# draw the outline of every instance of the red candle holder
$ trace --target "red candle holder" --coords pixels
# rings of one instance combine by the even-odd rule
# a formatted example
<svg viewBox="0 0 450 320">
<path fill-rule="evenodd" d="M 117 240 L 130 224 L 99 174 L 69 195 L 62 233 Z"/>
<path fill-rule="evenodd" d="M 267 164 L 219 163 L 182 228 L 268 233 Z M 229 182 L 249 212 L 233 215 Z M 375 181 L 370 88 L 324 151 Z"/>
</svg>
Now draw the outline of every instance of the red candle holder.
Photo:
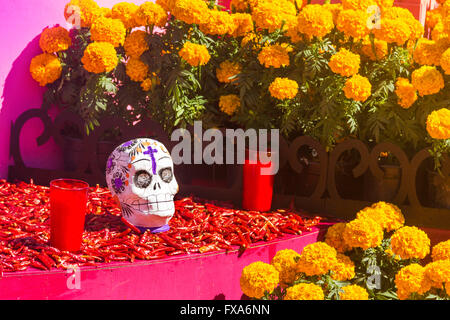
<svg viewBox="0 0 450 320">
<path fill-rule="evenodd" d="M 272 166 L 272 162 L 264 163 L 260 162 L 259 152 L 250 150 L 247 150 L 245 162 L 243 166 L 243 183 L 242 204 L 243 210 L 258 211 L 269 211 L 271 208 L 273 194 L 274 174 L 268 175 L 262 174 L 263 170 L 268 170 Z"/>
<path fill-rule="evenodd" d="M 80 250 L 84 227 L 89 185 L 83 181 L 71 179 L 58 179 L 50 182 L 50 222 L 51 226 L 50 235 L 50 241 L 51 245 L 61 250 L 74 252 Z"/>
</svg>

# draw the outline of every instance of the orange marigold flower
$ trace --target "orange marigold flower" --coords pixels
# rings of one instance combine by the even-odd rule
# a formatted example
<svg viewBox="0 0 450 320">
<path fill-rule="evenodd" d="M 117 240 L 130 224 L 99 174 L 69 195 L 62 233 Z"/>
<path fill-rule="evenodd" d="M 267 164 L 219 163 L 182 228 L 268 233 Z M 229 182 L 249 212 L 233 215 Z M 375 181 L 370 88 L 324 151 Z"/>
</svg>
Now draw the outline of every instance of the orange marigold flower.
<svg viewBox="0 0 450 320">
<path fill-rule="evenodd" d="M 127 2 L 121 2 L 114 5 L 111 10 L 111 18 L 121 20 L 127 30 L 138 26 L 135 20 L 135 13 L 139 8 L 140 7 L 135 4 Z"/>
<path fill-rule="evenodd" d="M 111 43 L 114 47 L 118 47 L 124 43 L 126 34 L 126 30 L 121 20 L 117 19 L 113 19 L 104 17 L 100 17 L 92 23 L 91 32 L 91 39 L 98 42 L 106 42 Z"/>
<path fill-rule="evenodd" d="M 409 259 L 413 258 L 422 259 L 430 252 L 430 240 L 425 232 L 421 230 L 416 227 L 404 226 L 396 231 L 391 238 L 391 247 L 394 254 L 399 255 L 403 259 Z"/>
<path fill-rule="evenodd" d="M 357 54 L 355 54 L 345 48 L 341 48 L 338 52 L 331 57 L 328 64 L 330 68 L 333 72 L 341 75 L 345 77 L 348 77 L 358 73 L 360 66 L 360 56 Z"/>
<path fill-rule="evenodd" d="M 304 248 L 297 263 L 297 272 L 301 272 L 306 274 L 308 276 L 318 275 L 322 275 L 328 273 L 338 262 L 337 257 L 337 253 L 335 249 L 324 242 L 317 242 L 308 245 Z"/>
<path fill-rule="evenodd" d="M 140 57 L 143 53 L 149 49 L 149 47 L 146 39 L 148 34 L 144 31 L 140 30 L 136 30 L 129 34 L 128 34 L 125 40 L 124 47 L 126 55 L 132 57 Z"/>
<path fill-rule="evenodd" d="M 377 247 L 381 244 L 384 235 L 382 227 L 378 223 L 371 219 L 367 219 L 357 218 L 347 223 L 343 233 L 343 237 L 345 242 L 349 247 L 354 248 L 361 248 L 365 250 L 369 248 Z"/>
<path fill-rule="evenodd" d="M 233 83 L 237 84 L 235 76 L 241 73 L 242 67 L 237 63 L 229 61 L 223 61 L 216 70 L 216 75 L 219 82 L 228 83 Z"/>
<path fill-rule="evenodd" d="M 134 15 L 134 19 L 137 25 L 144 26 L 154 26 L 163 27 L 166 25 L 168 17 L 167 12 L 159 5 L 155 3 L 148 1 L 139 6 Z"/>
<path fill-rule="evenodd" d="M 364 102 L 371 94 L 371 84 L 367 78 L 357 74 L 355 74 L 345 82 L 344 91 L 345 95 L 348 99 L 352 99 L 358 101 Z"/>
<path fill-rule="evenodd" d="M 210 58 L 210 55 L 206 47 L 202 45 L 196 44 L 190 42 L 186 42 L 183 47 L 179 52 L 179 56 L 192 66 L 196 66 L 205 65 L 209 62 Z"/>
<path fill-rule="evenodd" d="M 321 5 L 315 4 L 308 4 L 301 10 L 298 16 L 298 28 L 299 32 L 305 34 L 310 37 L 317 36 L 315 37 L 321 38 L 330 33 L 334 26 L 333 19 L 333 14 L 328 10 Z"/>
<path fill-rule="evenodd" d="M 272 67 L 277 68 L 289 66 L 290 62 L 289 57 L 289 52 L 293 50 L 286 44 L 275 44 L 273 45 L 266 45 L 261 51 L 258 55 L 258 59 L 261 64 L 267 68 Z"/>
<path fill-rule="evenodd" d="M 117 66 L 118 62 L 117 52 L 112 44 L 107 42 L 94 42 L 88 45 L 81 60 L 85 69 L 90 72 L 95 73 L 99 73 L 110 72 Z"/>
<path fill-rule="evenodd" d="M 47 53 L 43 53 L 31 59 L 30 67 L 30 71 L 32 78 L 38 82 L 40 86 L 44 86 L 55 81 L 60 77 L 62 72 L 62 68 L 61 64 L 59 60 L 55 55 Z"/>
<path fill-rule="evenodd" d="M 279 100 L 292 99 L 297 95 L 298 91 L 298 85 L 296 81 L 285 78 L 278 77 L 270 84 L 269 89 L 271 96 Z"/>
<path fill-rule="evenodd" d="M 56 26 L 52 28 L 45 28 L 41 34 L 39 42 L 40 47 L 44 52 L 49 53 L 53 53 L 67 50 L 71 45 L 71 38 L 68 31 L 64 27 Z"/>
<path fill-rule="evenodd" d="M 402 107 L 406 109 L 410 107 L 417 99 L 417 95 L 416 90 L 412 84 L 410 83 L 408 79 L 404 78 L 398 78 L 396 82 L 395 87 L 396 87 L 395 92 L 398 98 L 398 104 Z"/>
<path fill-rule="evenodd" d="M 444 80 L 442 74 L 433 66 L 423 66 L 413 72 L 411 76 L 411 82 L 414 87 L 418 92 L 420 96 L 429 95 L 437 93 L 444 87 Z"/>
<path fill-rule="evenodd" d="M 443 108 L 438 110 L 433 111 L 427 118 L 426 129 L 430 136 L 435 139 L 450 139 L 450 110 L 446 108 Z"/>
</svg>

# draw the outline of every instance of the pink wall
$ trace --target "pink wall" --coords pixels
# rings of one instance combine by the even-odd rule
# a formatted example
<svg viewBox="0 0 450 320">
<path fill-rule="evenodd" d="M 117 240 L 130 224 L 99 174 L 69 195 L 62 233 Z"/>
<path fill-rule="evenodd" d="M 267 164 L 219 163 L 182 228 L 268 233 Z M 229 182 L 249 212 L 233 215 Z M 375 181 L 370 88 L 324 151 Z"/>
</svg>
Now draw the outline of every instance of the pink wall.
<svg viewBox="0 0 450 320">
<path fill-rule="evenodd" d="M 38 43 L 40 34 L 45 27 L 57 24 L 66 26 L 63 13 L 65 4 L 70 0 L 2 0 L 2 10 L 0 10 L 0 39 L 1 43 L 0 60 L 0 178 L 6 178 L 9 163 L 9 143 L 11 122 L 27 109 L 40 107 L 44 90 L 31 77 L 29 73 L 29 64 L 33 56 L 41 53 Z M 22 132 L 22 155 L 26 164 L 31 166 L 45 168 L 60 168 L 62 164 L 61 153 L 59 148 L 52 141 L 38 148 L 35 140 L 41 133 L 43 128 L 39 120 L 32 120 L 27 123 Z M 125 0 L 96 0 L 100 6 L 109 7 Z M 128 2 L 139 4 L 146 0 L 133 0 Z"/>
</svg>

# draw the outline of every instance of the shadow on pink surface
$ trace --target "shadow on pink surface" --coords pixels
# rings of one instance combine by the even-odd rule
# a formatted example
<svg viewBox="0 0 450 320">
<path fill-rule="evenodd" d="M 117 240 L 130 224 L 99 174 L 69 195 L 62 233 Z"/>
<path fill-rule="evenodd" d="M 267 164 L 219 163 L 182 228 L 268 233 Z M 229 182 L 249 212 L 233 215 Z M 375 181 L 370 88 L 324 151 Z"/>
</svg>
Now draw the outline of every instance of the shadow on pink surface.
<svg viewBox="0 0 450 320">
<path fill-rule="evenodd" d="M 33 57 L 41 53 L 39 46 L 39 39 L 40 35 L 37 35 L 24 49 L 12 64 L 10 71 L 6 77 L 3 90 L 3 104 L 1 110 L 0 117 L 5 125 L 2 129 L 5 133 L 2 138 L 2 145 L 9 145 L 11 123 L 23 112 L 31 108 L 39 108 L 36 102 L 41 102 L 45 89 L 37 85 L 30 75 L 29 68 L 30 62 Z M 20 139 L 27 142 L 22 144 L 21 153 L 26 164 L 34 167 L 45 168 L 61 168 L 62 164 L 60 148 L 51 140 L 41 146 L 38 146 L 36 140 L 43 131 L 44 127 L 40 120 L 34 119 L 25 124 Z M 52 114 L 57 110 L 51 110 Z"/>
</svg>

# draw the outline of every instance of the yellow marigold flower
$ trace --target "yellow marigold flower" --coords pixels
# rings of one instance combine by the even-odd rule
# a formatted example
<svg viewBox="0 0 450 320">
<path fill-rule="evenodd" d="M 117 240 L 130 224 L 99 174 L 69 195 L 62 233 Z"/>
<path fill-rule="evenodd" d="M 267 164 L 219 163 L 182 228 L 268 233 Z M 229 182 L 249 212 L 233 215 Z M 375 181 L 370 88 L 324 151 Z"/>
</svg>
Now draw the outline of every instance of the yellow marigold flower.
<svg viewBox="0 0 450 320">
<path fill-rule="evenodd" d="M 427 280 L 433 288 L 443 289 L 443 285 L 450 282 L 450 260 L 438 260 L 427 264 L 424 268 L 424 274 Z"/>
<path fill-rule="evenodd" d="M 289 78 L 282 78 L 278 77 L 270 84 L 269 89 L 271 96 L 279 100 L 292 99 L 297 95 L 298 91 L 298 85 L 296 81 L 288 79 Z"/>
<path fill-rule="evenodd" d="M 442 22 L 438 22 L 434 28 L 431 33 L 431 39 L 436 41 L 440 46 L 445 47 L 449 47 L 450 45 L 449 35 L 444 30 L 444 25 Z"/>
<path fill-rule="evenodd" d="M 121 20 L 124 25 L 126 29 L 130 29 L 138 26 L 138 25 L 135 20 L 135 16 L 136 12 L 139 8 L 136 4 L 127 2 L 121 2 L 114 5 L 111 10 L 111 18 Z"/>
<path fill-rule="evenodd" d="M 219 104 L 220 110 L 230 116 L 234 114 L 240 106 L 241 104 L 240 99 L 237 95 L 231 94 L 229 95 L 225 95 L 221 96 L 219 100 Z"/>
<path fill-rule="evenodd" d="M 342 292 L 339 293 L 340 300 L 369 300 L 369 296 L 367 291 L 363 287 L 356 285 L 348 285 L 342 288 Z"/>
<path fill-rule="evenodd" d="M 272 265 L 259 261 L 257 261 L 245 267 L 242 271 L 240 279 L 240 286 L 243 293 L 249 297 L 259 299 L 263 297 L 266 291 L 270 293 L 275 289 L 279 282 L 279 272 Z"/>
<path fill-rule="evenodd" d="M 254 21 L 256 26 L 263 29 L 267 29 L 269 32 L 273 32 L 276 30 L 281 28 L 283 21 L 286 21 L 288 16 L 295 16 L 297 12 L 294 4 L 286 0 L 279 0 L 275 2 L 264 0 L 258 2 L 257 6 L 253 8 L 252 15 Z"/>
<path fill-rule="evenodd" d="M 421 65 L 433 65 L 437 66 L 440 65 L 440 60 L 441 56 L 444 51 L 434 40 L 430 40 L 425 38 L 420 38 L 417 43 L 415 49 L 413 53 L 413 58 L 415 62 Z"/>
<path fill-rule="evenodd" d="M 404 225 L 405 220 L 403 215 L 400 209 L 396 206 L 392 204 L 381 201 L 380 202 L 374 203 L 371 207 L 367 207 L 357 213 L 357 218 L 364 219 L 372 219 L 380 225 L 382 229 L 388 232 L 398 229 Z"/>
<path fill-rule="evenodd" d="M 346 224 L 344 223 L 337 223 L 330 227 L 329 227 L 325 236 L 325 242 L 329 245 L 333 247 L 338 251 L 336 252 L 342 253 L 351 249 L 345 242 L 343 238 L 343 232 L 345 229 Z"/>
<path fill-rule="evenodd" d="M 177 0 L 156 0 L 155 3 L 161 6 L 164 10 L 169 11 L 171 11 L 175 4 L 175 1 Z"/>
<path fill-rule="evenodd" d="M 367 25 L 367 21 L 369 16 L 365 11 L 348 9 L 349 10 L 342 10 L 339 14 L 337 18 L 336 26 L 338 30 L 344 32 L 345 35 L 350 36 L 356 39 L 360 39 L 365 37 L 371 32 Z"/>
<path fill-rule="evenodd" d="M 72 0 L 66 4 L 64 11 L 64 15 L 67 22 L 73 25 L 80 23 L 80 27 L 90 27 L 94 21 L 98 18 L 102 16 L 102 10 L 95 1 L 91 0 Z"/>
<path fill-rule="evenodd" d="M 216 75 L 219 82 L 226 83 L 233 83 L 237 84 L 236 82 L 237 78 L 229 79 L 239 74 L 242 70 L 240 65 L 237 63 L 229 61 L 223 61 L 216 70 Z"/>
<path fill-rule="evenodd" d="M 294 43 L 301 42 L 299 41 L 303 40 L 302 36 L 298 31 L 298 20 L 296 16 L 290 16 L 286 21 L 285 26 L 284 24 L 283 31 L 287 32 L 285 34 L 285 35 L 290 38 L 291 42 Z"/>
<path fill-rule="evenodd" d="M 102 7 L 100 8 L 101 16 L 109 18 L 111 18 L 111 10 L 110 8 Z"/>
<path fill-rule="evenodd" d="M 350 10 L 348 9 L 357 10 L 367 11 L 367 10 L 370 6 L 377 5 L 376 1 L 374 0 L 342 0 L 342 3 L 344 10 Z"/>
<path fill-rule="evenodd" d="M 298 16 L 298 31 L 310 37 L 317 36 L 315 37 L 321 38 L 331 32 L 334 27 L 333 18 L 333 14 L 328 10 L 321 5 L 315 4 L 308 4 L 301 10 Z"/>
<path fill-rule="evenodd" d="M 339 74 L 345 77 L 348 77 L 358 73 L 360 66 L 360 56 L 357 54 L 355 54 L 345 48 L 341 48 L 338 52 L 331 57 L 328 64 L 330 68 L 334 73 Z"/>
<path fill-rule="evenodd" d="M 300 283 L 286 289 L 286 294 L 283 300 L 324 300 L 324 295 L 323 291 L 321 287 L 313 283 Z"/>
<path fill-rule="evenodd" d="M 383 20 L 384 18 L 389 19 L 402 19 L 406 21 L 411 20 L 415 20 L 415 18 L 411 11 L 405 8 L 394 6 L 396 7 L 391 7 L 384 11 L 382 16 Z"/>
<path fill-rule="evenodd" d="M 139 82 L 143 82 L 147 77 L 149 70 L 149 69 L 148 65 L 141 61 L 139 58 L 131 57 L 127 63 L 126 66 L 126 73 L 130 78 L 133 81 Z"/>
<path fill-rule="evenodd" d="M 344 87 L 344 91 L 345 95 L 348 99 L 352 99 L 358 101 L 364 102 L 371 94 L 371 84 L 367 78 L 357 74 L 347 80 Z"/>
<path fill-rule="evenodd" d="M 411 78 L 412 85 L 416 88 L 420 96 L 429 95 L 437 93 L 444 87 L 444 80 L 442 74 L 433 66 L 423 66 L 413 72 Z"/>
<path fill-rule="evenodd" d="M 376 38 L 386 41 L 388 43 L 395 43 L 398 45 L 402 45 L 410 38 L 411 34 L 411 30 L 407 22 L 400 19 L 396 19 L 382 18 L 380 22 L 380 28 L 374 28 L 373 32 Z"/>
<path fill-rule="evenodd" d="M 450 139 L 450 110 L 446 108 L 443 108 L 438 110 L 433 111 L 427 118 L 427 122 L 426 127 L 427 131 L 432 138 L 437 139 Z"/>
<path fill-rule="evenodd" d="M 300 256 L 297 252 L 291 249 L 285 249 L 277 252 L 273 258 L 271 263 L 279 273 L 280 280 L 280 284 L 282 287 L 286 287 L 296 280 L 296 274 L 297 276 L 296 270 L 297 260 Z"/>
<path fill-rule="evenodd" d="M 139 58 L 143 53 L 149 49 L 149 48 L 148 44 L 146 40 L 147 34 L 145 31 L 140 30 L 136 30 L 129 34 L 127 36 L 124 43 L 124 47 L 126 55 L 130 57 L 134 57 Z"/>
<path fill-rule="evenodd" d="M 442 260 L 450 260 L 450 240 L 446 240 L 448 241 L 443 241 L 435 245 L 432 249 L 432 257 L 433 261 Z"/>
<path fill-rule="evenodd" d="M 338 263 L 337 258 L 337 253 L 335 249 L 324 242 L 317 242 L 308 245 L 304 248 L 297 263 L 297 272 L 301 272 L 306 274 L 308 276 L 318 275 L 322 275 L 327 273 Z"/>
<path fill-rule="evenodd" d="M 264 46 L 260 53 L 258 55 L 258 59 L 261 64 L 267 68 L 272 67 L 277 68 L 289 66 L 290 62 L 289 57 L 289 52 L 293 50 L 287 46 L 283 44 L 275 44 L 273 45 L 268 45 Z"/>
<path fill-rule="evenodd" d="M 250 14 L 244 13 L 236 13 L 231 15 L 233 19 L 234 24 L 234 28 L 230 28 L 230 29 L 234 29 L 233 36 L 236 37 L 244 36 L 248 33 L 253 31 L 254 28 L 253 23 L 252 17 Z"/>
<path fill-rule="evenodd" d="M 90 72 L 95 73 L 99 73 L 110 72 L 116 67 L 118 63 L 118 59 L 116 51 L 114 47 L 111 43 L 105 42 L 95 42 L 88 45 L 81 60 L 85 69 Z"/>
<path fill-rule="evenodd" d="M 209 62 L 210 58 L 210 55 L 206 47 L 202 45 L 196 44 L 190 42 L 186 42 L 183 47 L 179 52 L 179 56 L 192 66 L 196 66 L 205 65 Z"/>
<path fill-rule="evenodd" d="M 409 26 L 411 31 L 411 36 L 410 34 L 409 40 L 413 40 L 414 41 L 421 38 L 423 36 L 424 32 L 425 31 L 423 26 L 420 21 L 419 21 L 415 19 L 409 22 Z"/>
<path fill-rule="evenodd" d="M 347 223 L 343 233 L 343 237 L 346 244 L 353 248 L 361 248 L 365 250 L 369 248 L 376 247 L 380 245 L 383 239 L 383 230 L 378 223 L 371 219 L 363 219 L 357 218 Z"/>
<path fill-rule="evenodd" d="M 337 20 L 340 13 L 343 9 L 343 7 L 341 3 L 335 3 L 331 4 L 331 3 L 329 4 L 323 4 L 323 7 L 332 13 L 333 17 L 333 22 L 336 26 L 337 23 Z"/>
<path fill-rule="evenodd" d="M 210 35 L 218 35 L 233 34 L 235 30 L 236 26 L 233 17 L 228 12 L 224 11 L 212 10 L 208 10 L 206 14 L 207 18 L 205 19 L 204 23 L 200 24 L 200 30 L 204 33 Z"/>
<path fill-rule="evenodd" d="M 395 276 L 395 282 L 397 289 L 397 295 L 400 300 L 405 300 L 409 298 L 413 293 L 423 294 L 431 289 L 431 284 L 425 276 L 425 268 L 415 263 L 402 268 Z"/>
<path fill-rule="evenodd" d="M 352 260 L 347 256 L 343 254 L 339 253 L 337 255 L 337 259 L 338 263 L 332 268 L 332 278 L 339 281 L 344 281 L 353 279 L 355 276 L 355 266 Z"/>
<path fill-rule="evenodd" d="M 31 59 L 30 67 L 30 71 L 32 78 L 38 82 L 40 86 L 44 86 L 57 80 L 61 76 L 62 68 L 61 64 L 58 58 L 51 54 L 47 53 L 43 53 Z"/>
<path fill-rule="evenodd" d="M 428 10 L 426 13 L 426 25 L 427 27 L 432 29 L 440 22 L 442 22 L 442 15 L 441 8 L 443 7 L 438 7 L 432 10 Z"/>
<path fill-rule="evenodd" d="M 172 9 L 171 12 L 176 18 L 188 24 L 196 24 L 200 25 L 206 22 L 208 18 L 207 14 L 209 9 L 206 3 L 202 0 L 176 0 Z"/>
<path fill-rule="evenodd" d="M 387 55 L 388 51 L 388 47 L 387 42 L 382 40 L 376 39 L 374 39 L 374 41 L 375 53 L 372 44 L 369 38 L 365 37 L 362 43 L 361 52 L 371 60 L 374 61 L 381 59 L 382 59 Z"/>
<path fill-rule="evenodd" d="M 126 34 L 126 30 L 122 22 L 118 19 L 113 19 L 104 17 L 100 17 L 92 24 L 91 31 L 91 40 L 99 42 L 106 42 L 110 43 L 116 47 L 120 46 L 124 43 Z"/>
<path fill-rule="evenodd" d="M 398 98 L 398 104 L 402 107 L 406 109 L 410 107 L 417 99 L 416 89 L 413 86 L 409 81 L 408 79 L 404 78 L 398 78 L 396 82 L 395 87 L 396 87 L 395 92 Z"/>
<path fill-rule="evenodd" d="M 163 27 L 166 25 L 168 17 L 166 11 L 159 5 L 155 3 L 148 1 L 139 6 L 137 10 L 134 15 L 134 19 L 137 25 L 144 26 L 154 26 Z"/>
<path fill-rule="evenodd" d="M 409 259 L 413 258 L 422 259 L 426 257 L 430 251 L 430 240 L 425 232 L 421 230 L 416 227 L 404 226 L 396 231 L 391 238 L 391 247 L 394 254 L 399 255 L 403 259 Z"/>
<path fill-rule="evenodd" d="M 53 53 L 67 50 L 71 44 L 71 38 L 68 31 L 65 28 L 58 26 L 51 28 L 45 28 L 41 34 L 39 42 L 40 47 L 44 52 L 49 53 Z"/>
<path fill-rule="evenodd" d="M 450 75 L 450 48 L 443 52 L 440 58 L 440 64 L 445 73 L 445 74 Z"/>
<path fill-rule="evenodd" d="M 400 25 L 400 20 L 403 24 L 407 25 L 410 30 L 410 36 L 407 38 L 413 39 L 417 39 L 421 37 L 424 31 L 422 24 L 414 17 L 410 10 L 404 8 L 398 7 L 392 7 L 385 10 L 382 15 L 381 21 L 386 20 L 391 20 L 389 19 L 396 20 Z M 399 45 L 401 44 L 397 42 Z"/>
</svg>

